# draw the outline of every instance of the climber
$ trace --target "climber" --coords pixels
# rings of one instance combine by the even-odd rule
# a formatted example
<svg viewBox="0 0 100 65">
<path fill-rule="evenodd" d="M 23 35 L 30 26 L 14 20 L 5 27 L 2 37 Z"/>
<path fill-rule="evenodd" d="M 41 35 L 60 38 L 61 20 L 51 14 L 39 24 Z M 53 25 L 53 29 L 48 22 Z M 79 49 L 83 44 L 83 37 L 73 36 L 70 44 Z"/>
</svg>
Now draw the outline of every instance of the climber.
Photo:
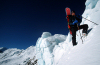
<svg viewBox="0 0 100 65">
<path fill-rule="evenodd" d="M 82 29 L 83 29 L 82 33 L 85 37 L 87 35 L 88 25 L 86 24 L 80 25 L 81 21 L 82 21 L 82 17 L 80 15 L 76 16 L 75 13 L 75 11 L 72 11 L 71 15 L 68 15 L 67 18 L 69 18 L 69 27 L 68 27 L 72 35 L 72 40 L 73 46 L 76 45 L 77 45 L 76 40 L 76 31 Z"/>
</svg>

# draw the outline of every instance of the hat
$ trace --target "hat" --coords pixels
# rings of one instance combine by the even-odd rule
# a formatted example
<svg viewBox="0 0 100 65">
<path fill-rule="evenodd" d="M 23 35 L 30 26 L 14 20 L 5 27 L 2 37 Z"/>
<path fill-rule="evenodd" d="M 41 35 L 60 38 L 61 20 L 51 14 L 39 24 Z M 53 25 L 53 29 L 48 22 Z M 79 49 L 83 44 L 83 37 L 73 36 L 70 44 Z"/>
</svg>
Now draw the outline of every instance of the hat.
<svg viewBox="0 0 100 65">
<path fill-rule="evenodd" d="M 73 11 L 72 9 L 72 13 L 75 13 L 74 9 Z"/>
</svg>

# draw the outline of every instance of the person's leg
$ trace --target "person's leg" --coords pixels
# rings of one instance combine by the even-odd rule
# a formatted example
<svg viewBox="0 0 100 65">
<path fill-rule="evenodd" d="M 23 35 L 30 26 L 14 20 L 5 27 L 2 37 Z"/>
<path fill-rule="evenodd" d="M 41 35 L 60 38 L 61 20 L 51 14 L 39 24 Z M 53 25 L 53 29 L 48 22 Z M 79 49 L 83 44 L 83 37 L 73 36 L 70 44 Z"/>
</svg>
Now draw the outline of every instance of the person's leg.
<svg viewBox="0 0 100 65">
<path fill-rule="evenodd" d="M 76 45 L 76 28 L 73 28 L 71 29 L 72 33 L 72 40 L 73 46 Z"/>
<path fill-rule="evenodd" d="M 86 33 L 87 35 L 88 25 L 86 24 L 82 25 L 81 26 L 80 24 L 79 29 L 83 29 L 82 33 Z"/>
</svg>

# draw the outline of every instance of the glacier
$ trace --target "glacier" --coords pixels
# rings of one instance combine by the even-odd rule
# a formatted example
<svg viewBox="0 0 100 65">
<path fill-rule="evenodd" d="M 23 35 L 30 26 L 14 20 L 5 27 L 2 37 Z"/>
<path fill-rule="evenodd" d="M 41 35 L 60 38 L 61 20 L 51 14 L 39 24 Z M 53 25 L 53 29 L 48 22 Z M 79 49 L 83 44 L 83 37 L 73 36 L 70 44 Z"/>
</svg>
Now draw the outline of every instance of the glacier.
<svg viewBox="0 0 100 65">
<path fill-rule="evenodd" d="M 99 36 L 100 28 L 99 30 L 100 25 L 96 25 L 93 23 L 89 21 L 87 21 L 90 20 L 98 24 L 100 24 L 100 17 L 99 19 L 100 15 L 100 0 L 86 0 L 85 4 L 86 6 L 86 7 L 83 14 L 81 15 L 84 17 L 82 20 L 81 25 L 84 24 L 88 24 L 89 28 L 88 30 L 89 30 L 88 36 L 84 38 L 82 38 L 83 40 L 83 45 L 82 42 L 79 31 L 77 31 L 76 40 L 79 43 L 75 46 L 73 46 L 72 43 L 72 37 L 69 32 L 68 35 L 57 34 L 53 35 L 49 32 L 43 32 L 43 34 L 38 39 L 36 43 L 36 46 L 31 46 L 24 50 L 19 49 L 15 48 L 6 49 L 6 50 L 2 52 L 4 53 L 0 53 L 0 65 L 35 65 L 36 62 L 36 65 L 99 65 L 100 63 L 100 49 L 99 51 L 100 47 L 100 34 Z M 82 37 L 82 30 L 80 30 L 81 34 Z M 83 19 L 85 18 L 89 19 L 87 20 L 85 19 Z M 2 49 L 1 47 L 0 49 Z"/>
</svg>

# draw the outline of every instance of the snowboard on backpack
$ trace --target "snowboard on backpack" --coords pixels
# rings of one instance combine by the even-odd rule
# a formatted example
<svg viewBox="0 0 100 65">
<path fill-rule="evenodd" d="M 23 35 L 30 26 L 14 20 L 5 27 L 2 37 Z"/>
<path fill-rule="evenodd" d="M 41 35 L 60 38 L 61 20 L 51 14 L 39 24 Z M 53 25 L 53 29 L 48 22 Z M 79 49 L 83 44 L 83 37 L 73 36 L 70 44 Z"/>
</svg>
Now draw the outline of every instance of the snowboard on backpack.
<svg viewBox="0 0 100 65">
<path fill-rule="evenodd" d="M 66 16 L 69 15 L 71 15 L 71 11 L 70 8 L 66 7 L 68 8 L 65 8 Z"/>
<path fill-rule="evenodd" d="M 69 20 L 68 14 L 69 15 L 71 15 L 71 9 L 67 7 L 68 8 L 65 8 L 66 15 L 67 17 L 66 16 L 68 23 L 68 28 L 70 29 Z M 71 35 L 72 35 L 72 32 L 73 31 L 69 30 Z"/>
</svg>

